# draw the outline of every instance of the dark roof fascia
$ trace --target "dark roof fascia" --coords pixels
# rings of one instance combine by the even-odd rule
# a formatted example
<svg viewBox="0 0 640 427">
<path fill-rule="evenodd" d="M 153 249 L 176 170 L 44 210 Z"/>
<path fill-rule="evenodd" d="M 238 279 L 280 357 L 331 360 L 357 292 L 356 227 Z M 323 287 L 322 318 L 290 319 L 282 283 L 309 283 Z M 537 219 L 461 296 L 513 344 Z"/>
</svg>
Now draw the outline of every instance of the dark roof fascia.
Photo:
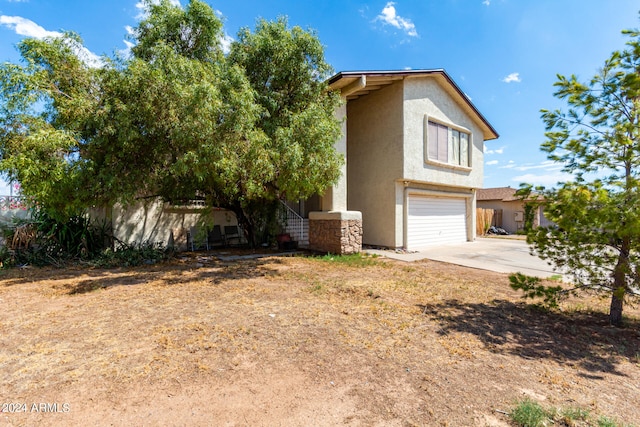
<svg viewBox="0 0 640 427">
<path fill-rule="evenodd" d="M 327 80 L 329 86 L 344 77 L 356 77 L 364 75 L 367 76 L 398 76 L 421 75 L 425 75 L 437 73 L 446 73 L 444 69 L 426 69 L 422 70 L 378 70 L 346 71 L 339 72 Z"/>
</svg>

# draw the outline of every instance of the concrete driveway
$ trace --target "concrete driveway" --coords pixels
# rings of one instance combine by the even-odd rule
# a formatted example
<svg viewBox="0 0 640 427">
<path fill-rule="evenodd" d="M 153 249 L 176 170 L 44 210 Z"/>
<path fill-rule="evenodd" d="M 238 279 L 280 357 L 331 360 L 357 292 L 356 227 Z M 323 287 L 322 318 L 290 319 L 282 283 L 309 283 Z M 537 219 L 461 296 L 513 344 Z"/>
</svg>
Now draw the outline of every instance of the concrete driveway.
<svg viewBox="0 0 640 427">
<path fill-rule="evenodd" d="M 516 238 L 477 238 L 476 241 L 459 244 L 437 246 L 433 248 L 425 249 L 415 253 L 399 253 L 389 250 L 366 250 L 367 253 L 373 253 L 390 258 L 406 261 L 414 261 L 422 259 L 427 259 L 498 272 L 505 273 L 511 273 L 520 272 L 527 275 L 545 278 L 560 274 L 543 260 L 535 256 L 530 255 L 526 241 Z"/>
</svg>

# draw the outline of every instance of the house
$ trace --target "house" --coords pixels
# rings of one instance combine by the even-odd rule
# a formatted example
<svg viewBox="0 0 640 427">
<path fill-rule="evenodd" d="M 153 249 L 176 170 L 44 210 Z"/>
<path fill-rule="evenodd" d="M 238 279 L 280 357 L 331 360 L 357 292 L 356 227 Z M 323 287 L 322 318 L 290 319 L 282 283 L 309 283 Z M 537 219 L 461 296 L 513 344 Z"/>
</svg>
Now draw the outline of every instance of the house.
<svg viewBox="0 0 640 427">
<path fill-rule="evenodd" d="M 360 244 L 415 250 L 433 245 L 471 241 L 475 238 L 476 192 L 483 184 L 483 153 L 484 141 L 498 138 L 497 132 L 443 69 L 428 70 L 340 72 L 329 80 L 330 89 L 341 92 L 344 103 L 337 115 L 344 119 L 342 139 L 336 143 L 336 148 L 346 159 L 341 180 L 320 198 L 320 211 L 309 213 L 309 243 L 312 248 L 343 253 L 357 251 Z"/>
<path fill-rule="evenodd" d="M 182 251 L 195 248 L 205 248 L 216 245 L 222 246 L 233 233 L 233 240 L 228 239 L 230 243 L 242 242 L 242 238 L 235 215 L 228 210 L 207 207 L 203 202 L 195 200 L 183 205 L 176 205 L 161 201 L 158 197 L 144 200 L 140 200 L 127 206 L 119 204 L 102 208 L 95 208 L 90 212 L 90 216 L 99 223 L 106 223 L 111 227 L 113 235 L 117 240 L 131 244 L 159 243 L 165 246 L 170 246 Z M 211 230 L 218 225 L 220 235 L 216 238 L 206 231 Z"/>
<path fill-rule="evenodd" d="M 525 221 L 525 201 L 520 197 L 516 195 L 516 189 L 509 187 L 499 187 L 495 188 L 478 189 L 477 193 L 477 208 L 490 209 L 494 210 L 493 225 L 502 228 L 511 234 L 515 234 L 519 231 L 524 229 Z M 544 216 L 543 206 L 538 206 L 533 213 L 532 227 L 543 226 L 547 226 L 551 223 Z"/>
<path fill-rule="evenodd" d="M 344 253 L 360 252 L 363 244 L 413 250 L 435 245 L 471 241 L 475 238 L 476 192 L 483 184 L 483 153 L 484 141 L 498 138 L 497 132 L 443 69 L 428 70 L 378 71 L 341 72 L 328 80 L 330 90 L 339 91 L 344 101 L 336 113 L 343 126 L 341 139 L 335 143 L 335 149 L 345 157 L 340 180 L 324 193 L 308 200 L 287 204 L 288 226 L 295 225 L 296 231 L 310 248 L 323 252 Z M 154 204 L 125 212 L 121 210 L 111 213 L 119 235 L 133 237 L 138 241 L 179 242 L 178 247 L 187 247 L 185 233 L 196 226 L 199 211 L 193 207 L 178 208 Z M 214 225 L 224 221 L 237 225 L 235 217 L 227 211 L 216 211 Z"/>
</svg>

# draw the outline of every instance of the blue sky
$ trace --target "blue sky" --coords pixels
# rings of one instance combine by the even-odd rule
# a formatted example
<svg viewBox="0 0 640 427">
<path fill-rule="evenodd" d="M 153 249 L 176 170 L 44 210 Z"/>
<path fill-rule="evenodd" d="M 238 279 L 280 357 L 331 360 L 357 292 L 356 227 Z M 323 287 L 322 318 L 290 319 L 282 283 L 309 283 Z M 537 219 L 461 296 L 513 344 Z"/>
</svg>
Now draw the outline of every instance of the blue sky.
<svg viewBox="0 0 640 427">
<path fill-rule="evenodd" d="M 562 178 L 559 166 L 548 161 L 539 148 L 545 137 L 539 110 L 563 107 L 553 96 L 556 74 L 575 74 L 585 81 L 591 78 L 612 52 L 623 48 L 627 38 L 621 35 L 621 29 L 640 27 L 639 15 L 640 3 L 636 0 L 409 0 L 386 1 L 338 0 L 320 1 L 286 0 L 207 1 L 223 17 L 227 39 L 233 39 L 241 27 L 253 28 L 257 18 L 274 19 L 279 16 L 288 16 L 290 24 L 314 29 L 325 47 L 326 58 L 336 71 L 418 69 L 444 68 L 500 134 L 500 139 L 486 142 L 484 187 L 510 186 L 518 187 L 521 182 L 552 185 Z M 0 0 L 0 61 L 19 61 L 15 44 L 25 36 L 41 36 L 65 30 L 72 30 L 82 35 L 88 54 L 107 55 L 126 48 L 125 37 L 128 27 L 134 27 L 142 13 L 137 0 Z"/>
</svg>

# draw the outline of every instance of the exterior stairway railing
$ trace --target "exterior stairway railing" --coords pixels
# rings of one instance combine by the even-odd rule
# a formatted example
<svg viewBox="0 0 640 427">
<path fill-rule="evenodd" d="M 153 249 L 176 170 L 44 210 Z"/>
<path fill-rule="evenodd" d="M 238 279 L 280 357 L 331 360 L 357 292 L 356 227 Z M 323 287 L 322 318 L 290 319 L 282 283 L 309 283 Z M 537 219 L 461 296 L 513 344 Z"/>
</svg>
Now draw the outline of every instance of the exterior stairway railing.
<svg viewBox="0 0 640 427">
<path fill-rule="evenodd" d="M 298 242 L 298 244 L 303 246 L 308 245 L 308 220 L 305 219 L 292 209 L 284 202 L 282 201 L 283 214 L 280 221 L 283 228 L 286 232 L 290 234 L 292 239 Z"/>
</svg>

